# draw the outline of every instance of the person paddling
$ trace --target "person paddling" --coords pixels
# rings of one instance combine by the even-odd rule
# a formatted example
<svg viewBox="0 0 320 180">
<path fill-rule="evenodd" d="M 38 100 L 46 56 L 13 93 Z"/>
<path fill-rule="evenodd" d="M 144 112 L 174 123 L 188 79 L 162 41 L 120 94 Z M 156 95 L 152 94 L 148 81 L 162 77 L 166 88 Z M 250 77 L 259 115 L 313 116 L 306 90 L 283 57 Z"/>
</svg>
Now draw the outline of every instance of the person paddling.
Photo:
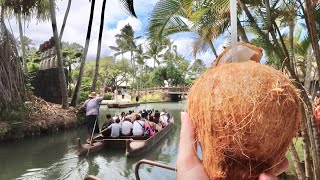
<svg viewBox="0 0 320 180">
<path fill-rule="evenodd" d="M 92 137 L 94 133 L 99 133 L 98 115 L 99 113 L 100 104 L 103 99 L 105 93 L 103 88 L 100 89 L 102 96 L 99 97 L 96 92 L 91 92 L 89 95 L 89 99 L 88 99 L 84 102 L 83 106 L 86 110 L 86 119 L 88 130 L 88 136 L 87 140 L 86 140 L 88 144 L 92 144 Z"/>
</svg>

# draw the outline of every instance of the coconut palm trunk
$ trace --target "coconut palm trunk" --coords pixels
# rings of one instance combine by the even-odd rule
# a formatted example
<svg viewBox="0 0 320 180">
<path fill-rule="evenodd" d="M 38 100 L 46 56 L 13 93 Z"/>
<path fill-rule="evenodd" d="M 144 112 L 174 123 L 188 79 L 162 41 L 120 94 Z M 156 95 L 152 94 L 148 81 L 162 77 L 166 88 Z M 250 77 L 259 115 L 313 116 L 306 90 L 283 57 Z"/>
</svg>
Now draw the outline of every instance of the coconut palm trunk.
<svg viewBox="0 0 320 180">
<path fill-rule="evenodd" d="M 307 0 L 305 2 L 305 11 L 306 15 L 305 20 L 308 28 L 311 44 L 313 48 L 317 64 L 318 76 L 320 77 L 320 48 L 318 43 L 319 41 L 318 34 L 315 17 L 315 7 L 312 2 L 313 1 Z M 319 173 L 319 177 L 320 175 L 320 171 Z"/>
<path fill-rule="evenodd" d="M 70 11 L 72 0 L 69 0 L 68 3 L 66 11 L 64 17 L 63 23 L 60 31 L 59 39 L 61 42 L 63 35 L 66 24 L 68 16 Z"/>
<path fill-rule="evenodd" d="M 55 3 L 54 0 L 50 0 L 50 9 L 51 17 L 52 27 L 55 43 L 56 53 L 57 51 L 58 67 L 59 75 L 61 91 L 62 99 L 62 107 L 63 109 L 67 109 L 69 108 L 67 92 L 67 87 L 65 73 L 62 60 L 62 56 L 60 43 L 58 33 L 56 21 L 55 7 Z"/>
<path fill-rule="evenodd" d="M 307 131 L 306 132 L 308 133 L 310 140 L 310 144 L 307 144 L 310 148 L 313 161 L 314 172 L 314 176 L 316 179 L 320 177 L 316 174 L 320 172 L 319 169 L 318 158 L 319 160 L 318 149 L 318 142 L 319 136 L 315 127 L 315 120 L 313 116 L 313 113 L 312 106 L 309 100 L 308 95 L 304 87 L 297 76 L 295 72 L 290 65 L 290 60 L 289 53 L 287 52 L 283 52 L 282 50 L 286 51 L 286 50 L 285 46 L 281 47 L 280 47 L 274 32 L 270 34 L 272 35 L 274 40 L 276 41 L 274 45 L 272 45 L 270 41 L 268 35 L 267 37 L 265 33 L 260 29 L 252 15 L 246 6 L 241 2 L 240 1 L 240 5 L 246 14 L 252 27 L 256 30 L 261 38 L 263 38 L 265 43 L 267 43 L 267 46 L 272 48 L 272 51 L 276 54 L 279 59 L 283 61 L 284 65 L 287 69 L 290 75 L 294 80 L 293 82 L 296 87 L 300 90 L 300 95 L 303 100 L 304 103 L 307 110 L 306 113 L 307 119 L 306 117 L 307 122 L 305 122 Z M 282 41 L 282 45 L 284 45 L 284 43 L 281 34 L 279 36 Z M 274 24 L 273 22 L 274 26 L 276 26 L 275 22 Z"/>
<path fill-rule="evenodd" d="M 310 93 L 310 94 L 313 93 L 309 91 L 311 91 L 310 85 L 311 87 L 310 81 L 311 83 L 311 78 L 312 64 L 312 60 L 313 56 L 312 52 L 312 48 L 311 44 L 310 44 L 307 50 L 306 64 L 306 68 L 305 83 L 304 82 L 306 91 Z"/>
<path fill-rule="evenodd" d="M 238 17 L 237 18 L 237 29 L 238 33 L 241 38 L 243 42 L 248 43 L 249 43 L 249 41 L 246 34 L 244 29 Z"/>
<path fill-rule="evenodd" d="M 103 2 L 101 14 L 101 19 L 99 32 L 98 43 L 96 59 L 96 64 L 94 76 L 92 85 L 91 90 L 91 91 L 95 91 L 96 90 L 96 86 L 99 73 L 100 56 L 101 52 L 102 38 L 104 23 L 104 19 L 106 3 L 106 0 L 103 0 Z"/>
<path fill-rule="evenodd" d="M 85 63 L 88 51 L 91 35 L 92 24 L 94 12 L 95 4 L 95 0 L 92 0 L 91 4 L 90 15 L 88 27 L 86 39 L 85 46 L 82 59 L 80 65 L 79 75 L 77 81 L 74 92 L 71 103 L 72 106 L 74 106 L 77 104 L 77 100 L 80 92 L 81 87 L 81 83 L 83 75 Z"/>
<path fill-rule="evenodd" d="M 216 58 L 218 57 L 217 51 L 216 50 L 212 42 L 212 40 L 208 40 L 207 42 L 209 45 Z"/>
<path fill-rule="evenodd" d="M 21 45 L 22 56 L 23 64 L 23 68 L 25 73 L 29 72 L 28 71 L 26 57 L 25 44 L 24 40 L 23 36 L 24 38 L 22 27 L 22 22 L 21 15 L 20 12 L 17 16 L 19 28 L 20 39 Z"/>
</svg>

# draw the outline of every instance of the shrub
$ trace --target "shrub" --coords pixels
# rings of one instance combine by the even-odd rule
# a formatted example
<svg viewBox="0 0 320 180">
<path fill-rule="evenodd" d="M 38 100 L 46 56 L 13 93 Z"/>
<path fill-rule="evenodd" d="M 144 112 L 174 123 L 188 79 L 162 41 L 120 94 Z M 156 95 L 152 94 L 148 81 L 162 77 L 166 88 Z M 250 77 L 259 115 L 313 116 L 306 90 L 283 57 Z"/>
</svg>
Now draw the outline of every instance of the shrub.
<svg viewBox="0 0 320 180">
<path fill-rule="evenodd" d="M 141 97 L 140 101 L 143 102 L 159 102 L 164 100 L 163 95 L 160 93 L 155 93 L 153 94 L 148 94 Z"/>
<path fill-rule="evenodd" d="M 105 92 L 104 99 L 107 100 L 111 100 L 112 98 L 112 93 L 111 92 L 107 92 L 106 94 Z"/>
</svg>

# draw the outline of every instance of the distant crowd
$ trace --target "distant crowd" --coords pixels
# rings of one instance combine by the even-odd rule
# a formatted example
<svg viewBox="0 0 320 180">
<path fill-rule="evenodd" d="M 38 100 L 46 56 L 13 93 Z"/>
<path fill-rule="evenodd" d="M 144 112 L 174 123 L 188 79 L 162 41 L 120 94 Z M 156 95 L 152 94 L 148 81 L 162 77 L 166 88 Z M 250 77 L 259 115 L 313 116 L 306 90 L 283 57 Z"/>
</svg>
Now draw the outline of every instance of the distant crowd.
<svg viewBox="0 0 320 180">
<path fill-rule="evenodd" d="M 161 112 L 157 110 L 151 109 L 153 110 L 145 110 L 145 109 L 138 112 L 131 110 L 128 112 L 123 112 L 119 115 L 112 117 L 110 113 L 106 115 L 106 119 L 103 125 L 102 124 L 101 134 L 104 136 L 115 138 L 122 136 L 152 136 L 167 126 L 170 122 L 171 116 L 164 108 Z"/>
</svg>

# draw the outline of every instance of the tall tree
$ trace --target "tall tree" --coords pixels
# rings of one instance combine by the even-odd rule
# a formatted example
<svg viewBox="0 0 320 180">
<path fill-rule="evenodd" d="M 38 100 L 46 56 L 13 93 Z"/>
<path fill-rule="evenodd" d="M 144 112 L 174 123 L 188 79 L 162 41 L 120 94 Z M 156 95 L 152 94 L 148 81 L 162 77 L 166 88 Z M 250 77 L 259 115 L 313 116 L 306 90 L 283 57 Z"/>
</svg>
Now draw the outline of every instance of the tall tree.
<svg viewBox="0 0 320 180">
<path fill-rule="evenodd" d="M 21 45 L 21 49 L 22 55 L 23 65 L 25 73 L 29 72 L 28 71 L 26 57 L 25 44 L 23 42 L 23 38 L 24 36 L 22 26 L 22 21 L 21 14 L 17 14 L 18 23 L 19 27 L 20 41 L 22 42 Z"/>
<path fill-rule="evenodd" d="M 60 84 L 62 99 L 62 108 L 65 109 L 69 109 L 68 97 L 66 80 L 64 68 L 62 58 L 61 47 L 58 33 L 56 19 L 55 7 L 55 3 L 54 0 L 50 0 L 50 5 L 51 17 L 53 34 L 55 42 L 55 47 L 57 55 L 58 63 L 58 68 L 59 74 Z"/>
<path fill-rule="evenodd" d="M 82 60 L 80 65 L 79 76 L 76 85 L 74 93 L 72 98 L 71 105 L 74 106 L 78 103 L 77 102 L 78 97 L 81 87 L 81 82 L 83 74 L 85 62 L 86 61 L 89 44 L 91 35 L 92 24 L 93 16 L 94 12 L 95 0 L 92 0 L 91 4 L 90 15 L 87 33 L 85 46 Z M 136 16 L 133 4 L 133 0 L 120 0 L 120 1 L 122 5 L 127 11 L 131 15 L 135 17 L 137 17 Z"/>
<path fill-rule="evenodd" d="M 16 46 L 16 43 L 14 38 L 7 28 L 4 22 L 4 9 L 0 1 L 0 9 L 1 10 L 0 23 L 0 78 L 0 109 L 4 109 L 4 107 L 10 107 L 11 105 L 24 103 L 23 102 L 26 96 L 26 91 L 24 79 L 23 71 Z"/>
<path fill-rule="evenodd" d="M 96 59 L 96 64 L 94 76 L 92 85 L 91 90 L 92 91 L 96 91 L 96 84 L 97 82 L 99 69 L 100 59 L 101 50 L 102 38 L 104 23 L 104 19 L 106 3 L 106 0 L 103 0 L 102 10 L 101 12 L 101 16 L 99 32 L 98 43 Z"/>
<path fill-rule="evenodd" d="M 73 95 L 71 102 L 71 106 L 75 106 L 77 104 L 77 100 L 80 92 L 82 79 L 84 70 L 85 63 L 87 56 L 89 46 L 91 35 L 92 24 L 94 12 L 95 6 L 95 0 L 92 0 L 91 4 L 89 21 L 87 31 L 86 40 L 83 54 L 80 65 L 79 74 Z"/>
<path fill-rule="evenodd" d="M 153 59 L 154 63 L 154 68 L 156 67 L 156 63 L 159 67 L 160 63 L 159 57 L 164 56 L 160 53 L 165 49 L 165 46 L 162 45 L 161 42 L 154 40 L 152 40 L 149 44 L 147 48 L 146 54 L 145 54 L 147 58 Z"/>
<path fill-rule="evenodd" d="M 71 6 L 72 0 L 68 0 L 68 3 L 67 8 L 65 13 L 63 22 L 61 28 L 59 38 L 60 42 L 62 39 L 63 35 L 67 20 L 70 10 Z"/>
</svg>

